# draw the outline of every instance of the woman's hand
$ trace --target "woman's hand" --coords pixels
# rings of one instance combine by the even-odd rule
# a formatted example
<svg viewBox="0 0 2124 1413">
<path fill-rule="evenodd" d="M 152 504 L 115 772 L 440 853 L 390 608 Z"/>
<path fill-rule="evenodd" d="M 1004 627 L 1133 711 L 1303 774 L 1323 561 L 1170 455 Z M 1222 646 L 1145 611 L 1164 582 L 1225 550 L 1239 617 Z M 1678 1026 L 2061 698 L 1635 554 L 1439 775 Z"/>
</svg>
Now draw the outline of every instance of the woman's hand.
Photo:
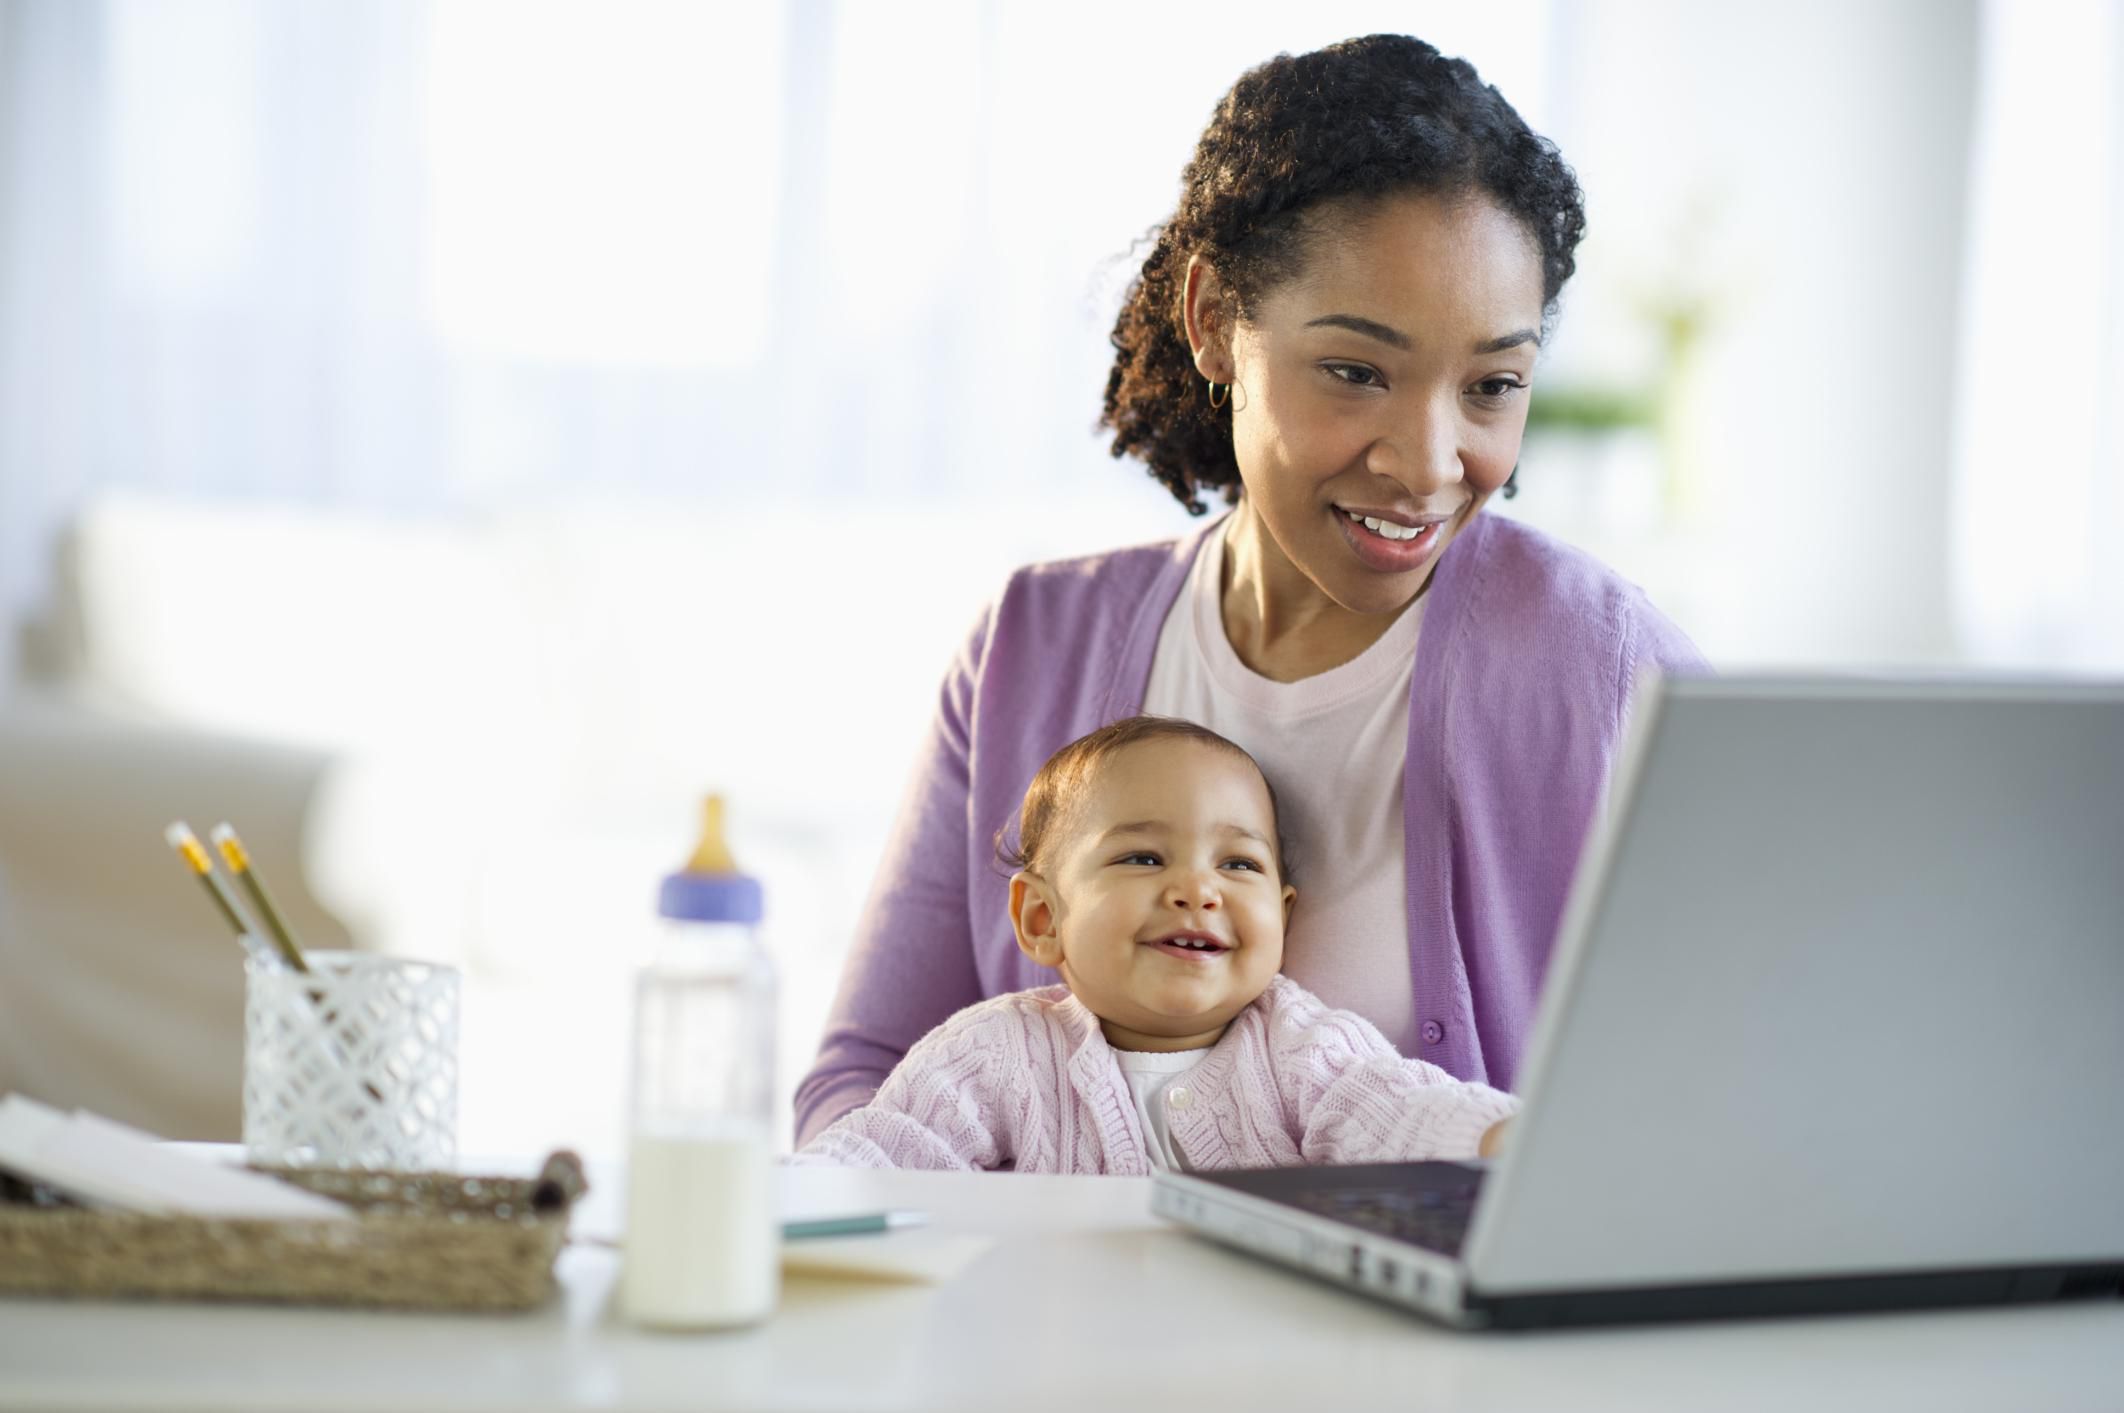
<svg viewBox="0 0 2124 1413">
<path fill-rule="evenodd" d="M 1479 1156 L 1486 1159 L 1497 1156 L 1506 1140 L 1508 1130 L 1512 1120 L 1507 1117 L 1490 1126 L 1483 1135 L 1479 1145 Z"/>
</svg>

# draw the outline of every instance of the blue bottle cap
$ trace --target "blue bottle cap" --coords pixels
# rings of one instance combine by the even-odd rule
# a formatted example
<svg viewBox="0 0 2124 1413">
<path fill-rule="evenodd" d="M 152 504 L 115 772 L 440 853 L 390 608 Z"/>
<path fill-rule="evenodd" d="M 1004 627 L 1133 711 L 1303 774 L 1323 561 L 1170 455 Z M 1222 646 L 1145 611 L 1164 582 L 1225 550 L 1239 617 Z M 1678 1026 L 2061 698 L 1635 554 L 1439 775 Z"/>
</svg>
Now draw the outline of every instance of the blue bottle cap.
<svg viewBox="0 0 2124 1413">
<path fill-rule="evenodd" d="M 664 877 L 660 890 L 659 913 L 666 918 L 691 921 L 757 924 L 763 916 L 763 894 L 758 879 L 742 874 L 704 874 L 678 872 Z"/>
</svg>

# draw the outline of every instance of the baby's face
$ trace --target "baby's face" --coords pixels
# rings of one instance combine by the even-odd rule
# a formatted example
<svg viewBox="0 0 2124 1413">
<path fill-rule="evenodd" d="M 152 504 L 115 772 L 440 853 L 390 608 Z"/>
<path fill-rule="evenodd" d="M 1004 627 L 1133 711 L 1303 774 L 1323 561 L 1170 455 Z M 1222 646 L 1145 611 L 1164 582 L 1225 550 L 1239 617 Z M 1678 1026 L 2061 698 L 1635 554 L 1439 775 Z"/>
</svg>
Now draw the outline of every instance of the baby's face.
<svg viewBox="0 0 2124 1413">
<path fill-rule="evenodd" d="M 1274 843 L 1274 822 L 1267 789 L 1250 762 L 1228 750 L 1186 739 L 1155 739 L 1131 745 L 1102 764 L 1049 859 L 1045 878 L 1013 891 L 1014 916 L 1027 954 L 1058 968 L 1078 999 L 1102 1020 L 1109 1042 L 1126 1049 L 1171 1050 L 1212 1043 L 1228 1022 L 1263 992 L 1280 968 L 1287 911 L 1296 892 L 1282 884 Z"/>
</svg>

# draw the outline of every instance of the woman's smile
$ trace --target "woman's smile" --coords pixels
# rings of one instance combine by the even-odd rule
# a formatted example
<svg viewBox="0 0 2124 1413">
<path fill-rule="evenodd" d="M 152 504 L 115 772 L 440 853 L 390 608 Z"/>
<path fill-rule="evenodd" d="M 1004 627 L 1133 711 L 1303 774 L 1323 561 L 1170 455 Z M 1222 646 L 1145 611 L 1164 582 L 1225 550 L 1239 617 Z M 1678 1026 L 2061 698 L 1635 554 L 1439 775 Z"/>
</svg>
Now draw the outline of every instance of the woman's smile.
<svg viewBox="0 0 2124 1413">
<path fill-rule="evenodd" d="M 1423 568 L 1438 551 L 1451 531 L 1453 517 L 1438 515 L 1416 517 L 1365 513 L 1337 506 L 1339 528 L 1360 562 L 1367 568 L 1386 574 L 1408 574 Z"/>
</svg>

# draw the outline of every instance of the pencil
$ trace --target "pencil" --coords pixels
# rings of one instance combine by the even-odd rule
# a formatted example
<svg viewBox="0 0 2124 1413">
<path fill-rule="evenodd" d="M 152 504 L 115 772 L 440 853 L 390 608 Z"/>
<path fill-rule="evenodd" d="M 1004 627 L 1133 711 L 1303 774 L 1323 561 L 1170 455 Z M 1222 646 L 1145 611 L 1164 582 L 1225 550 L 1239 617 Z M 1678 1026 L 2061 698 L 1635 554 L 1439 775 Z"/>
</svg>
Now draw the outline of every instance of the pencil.
<svg viewBox="0 0 2124 1413">
<path fill-rule="evenodd" d="M 224 822 L 215 826 L 210 835 L 231 873 L 235 875 L 268 927 L 272 941 L 290 967 L 298 972 L 307 973 L 310 969 L 296 940 L 262 880 L 253 868 L 248 854 L 231 826 Z"/>
<path fill-rule="evenodd" d="M 891 1210 L 836 1218 L 785 1221 L 780 1232 L 785 1240 L 795 1240 L 842 1236 L 881 1234 L 894 1230 L 926 1224 L 928 1218 L 925 1212 L 914 1210 Z"/>
<path fill-rule="evenodd" d="M 254 929 L 236 901 L 215 873 L 210 856 L 184 821 L 177 821 L 166 827 L 165 838 L 205 887 L 210 897 L 240 938 L 253 933 Z"/>
<path fill-rule="evenodd" d="M 207 888 L 209 894 L 241 939 L 254 938 L 258 933 L 214 871 L 211 858 L 184 821 L 176 821 L 166 828 L 166 839 Z M 249 891 L 274 926 L 274 940 L 293 969 L 306 973 L 310 970 L 276 910 L 248 867 L 248 859 L 230 828 L 224 823 L 213 832 L 226 857 L 232 853 L 230 868 L 251 883 Z M 323 992 L 313 989 L 308 994 L 313 1005 L 319 1006 L 322 1020 L 328 1031 L 334 1016 L 322 1012 Z M 381 1105 L 385 1096 L 370 1080 L 360 1082 L 365 1093 Z M 346 1063 L 335 1054 L 338 1063 Z"/>
</svg>

